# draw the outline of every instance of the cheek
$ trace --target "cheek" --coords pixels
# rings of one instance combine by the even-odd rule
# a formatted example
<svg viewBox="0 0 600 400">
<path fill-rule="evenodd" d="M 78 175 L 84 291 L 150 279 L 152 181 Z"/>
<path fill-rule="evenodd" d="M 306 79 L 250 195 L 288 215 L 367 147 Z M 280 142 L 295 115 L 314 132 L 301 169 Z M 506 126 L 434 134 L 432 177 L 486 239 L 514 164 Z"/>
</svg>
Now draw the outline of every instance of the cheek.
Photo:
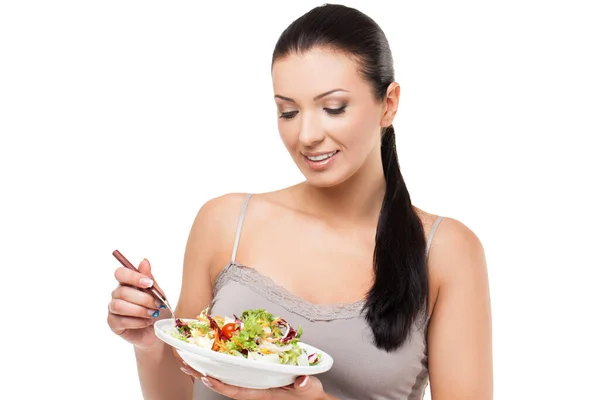
<svg viewBox="0 0 600 400">
<path fill-rule="evenodd" d="M 278 129 L 280 137 L 284 145 L 288 150 L 292 150 L 295 147 L 297 140 L 296 141 L 297 136 L 293 127 L 293 124 L 291 124 L 287 121 L 278 121 Z"/>
<path fill-rule="evenodd" d="M 368 112 L 355 113 L 339 118 L 333 118 L 329 129 L 330 135 L 344 147 L 346 151 L 352 154 L 357 155 L 370 152 L 373 145 L 376 141 L 378 134 L 378 128 L 377 120 L 373 118 L 373 114 Z"/>
</svg>

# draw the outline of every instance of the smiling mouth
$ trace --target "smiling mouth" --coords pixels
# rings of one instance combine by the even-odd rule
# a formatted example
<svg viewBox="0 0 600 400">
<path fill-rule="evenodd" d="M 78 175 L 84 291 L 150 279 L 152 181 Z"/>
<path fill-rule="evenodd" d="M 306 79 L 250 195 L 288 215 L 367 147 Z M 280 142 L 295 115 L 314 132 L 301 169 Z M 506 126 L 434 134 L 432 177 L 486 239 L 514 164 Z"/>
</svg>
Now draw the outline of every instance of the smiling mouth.
<svg viewBox="0 0 600 400">
<path fill-rule="evenodd" d="M 332 157 L 340 151 L 338 150 L 328 153 L 321 154 L 313 156 L 305 155 L 303 156 L 305 157 L 309 160 L 315 162 L 323 161 L 328 159 Z"/>
</svg>

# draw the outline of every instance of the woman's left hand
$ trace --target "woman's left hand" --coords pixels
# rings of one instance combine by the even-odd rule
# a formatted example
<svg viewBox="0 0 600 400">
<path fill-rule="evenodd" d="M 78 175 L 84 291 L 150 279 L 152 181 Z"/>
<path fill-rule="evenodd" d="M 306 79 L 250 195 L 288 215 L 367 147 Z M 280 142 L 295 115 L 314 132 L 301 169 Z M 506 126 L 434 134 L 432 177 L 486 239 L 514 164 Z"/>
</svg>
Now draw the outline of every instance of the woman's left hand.
<svg viewBox="0 0 600 400">
<path fill-rule="evenodd" d="M 265 389 L 250 389 L 228 385 L 197 371 L 185 363 L 181 360 L 179 360 L 182 365 L 181 371 L 201 381 L 212 390 L 222 395 L 232 399 L 241 400 L 290 400 L 294 399 L 317 400 L 323 400 L 332 399 L 323 390 L 321 382 L 316 377 L 304 376 L 300 377 L 292 384 L 281 388 Z"/>
</svg>

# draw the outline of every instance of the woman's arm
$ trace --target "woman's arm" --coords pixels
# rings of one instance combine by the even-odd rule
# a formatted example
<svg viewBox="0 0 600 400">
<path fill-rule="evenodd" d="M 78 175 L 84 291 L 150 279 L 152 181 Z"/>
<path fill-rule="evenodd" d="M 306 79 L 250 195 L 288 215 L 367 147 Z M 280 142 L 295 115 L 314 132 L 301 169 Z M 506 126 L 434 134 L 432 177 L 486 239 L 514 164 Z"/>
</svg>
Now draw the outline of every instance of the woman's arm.
<svg viewBox="0 0 600 400">
<path fill-rule="evenodd" d="M 434 239 L 429 258 L 429 269 L 431 278 L 438 288 L 437 298 L 434 305 L 428 332 L 428 357 L 432 400 L 492 400 L 493 394 L 492 339 L 490 298 L 486 262 L 482 246 L 475 234 L 458 221 L 447 218 L 442 222 Z"/>
<path fill-rule="evenodd" d="M 194 318 L 212 301 L 212 287 L 211 272 L 218 264 L 222 268 L 227 262 L 229 257 L 227 246 L 233 245 L 238 212 L 243 197 L 238 195 L 226 195 L 209 201 L 200 209 L 192 225 L 188 238 L 184 256 L 181 290 L 177 306 L 175 310 L 177 317 L 186 318 Z M 135 351 L 142 392 L 145 399 L 157 399 L 190 400 L 193 396 L 193 380 L 181 371 L 179 362 L 173 348 L 160 341 L 154 348 Z"/>
</svg>

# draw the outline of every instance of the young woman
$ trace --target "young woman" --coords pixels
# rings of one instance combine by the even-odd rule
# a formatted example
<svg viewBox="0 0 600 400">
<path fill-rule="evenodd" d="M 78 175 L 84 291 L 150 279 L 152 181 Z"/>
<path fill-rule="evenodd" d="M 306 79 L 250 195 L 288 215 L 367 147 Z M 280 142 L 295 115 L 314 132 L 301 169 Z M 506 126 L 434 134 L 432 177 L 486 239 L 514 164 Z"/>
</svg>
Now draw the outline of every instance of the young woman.
<svg viewBox="0 0 600 400">
<path fill-rule="evenodd" d="M 210 303 L 214 314 L 227 316 L 249 308 L 264 308 L 304 328 L 303 340 L 330 353 L 336 359 L 332 370 L 317 377 L 302 377 L 289 387 L 271 390 L 251 390 L 229 386 L 182 365 L 170 348 L 154 337 L 152 329 L 157 307 L 150 296 L 136 289 L 153 285 L 149 261 L 142 261 L 139 274 L 120 267 L 115 274 L 119 284 L 110 301 L 108 322 L 112 330 L 134 345 L 143 394 L 146 399 L 362 399 L 421 399 L 429 382 L 433 400 L 492 399 L 491 317 L 485 256 L 478 238 L 460 221 L 433 215 L 413 206 L 398 165 L 393 125 L 401 90 L 394 78 L 393 61 L 385 35 L 374 21 L 357 10 L 339 5 L 327 5 L 315 8 L 292 23 L 281 35 L 273 54 L 272 75 L 281 139 L 306 180 L 300 184 L 274 192 L 257 194 L 230 194 L 210 200 L 200 210 L 191 229 L 185 254 L 181 293 L 176 312 L 180 317 L 194 317 Z"/>
</svg>

